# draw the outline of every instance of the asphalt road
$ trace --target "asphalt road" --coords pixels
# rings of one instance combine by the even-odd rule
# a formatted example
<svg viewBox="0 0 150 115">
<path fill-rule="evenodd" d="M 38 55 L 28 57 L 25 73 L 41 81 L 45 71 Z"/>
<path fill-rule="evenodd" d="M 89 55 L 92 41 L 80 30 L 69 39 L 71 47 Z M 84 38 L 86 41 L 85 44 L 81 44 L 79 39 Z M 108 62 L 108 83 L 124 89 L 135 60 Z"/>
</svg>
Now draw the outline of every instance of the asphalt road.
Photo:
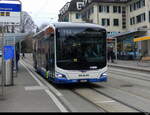
<svg viewBox="0 0 150 115">
<path fill-rule="evenodd" d="M 44 86 L 47 90 L 48 91 L 52 92 L 54 96 L 58 99 L 59 102 L 52 106 L 56 108 L 53 111 L 59 112 L 59 108 L 55 107 L 59 107 L 59 103 L 69 112 L 150 112 L 150 78 L 149 73 L 144 73 L 139 71 L 135 71 L 116 68 L 110 67 L 108 71 L 109 79 L 107 83 L 86 83 L 80 84 L 60 85 L 56 85 L 49 82 L 44 79 L 38 74 L 35 71 L 33 67 L 32 55 L 26 55 L 26 59 L 20 60 L 20 65 L 32 73 L 32 76 L 36 76 L 36 77 Z"/>
</svg>

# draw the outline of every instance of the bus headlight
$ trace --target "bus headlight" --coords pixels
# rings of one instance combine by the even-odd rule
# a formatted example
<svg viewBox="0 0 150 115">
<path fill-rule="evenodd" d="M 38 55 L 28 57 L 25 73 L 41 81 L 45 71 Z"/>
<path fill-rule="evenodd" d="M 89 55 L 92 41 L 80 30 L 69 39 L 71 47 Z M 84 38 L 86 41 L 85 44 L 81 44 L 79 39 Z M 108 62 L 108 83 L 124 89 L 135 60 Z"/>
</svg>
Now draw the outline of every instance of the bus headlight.
<svg viewBox="0 0 150 115">
<path fill-rule="evenodd" d="M 107 73 L 106 72 L 102 74 L 101 73 L 101 77 L 107 77 Z"/>
<path fill-rule="evenodd" d="M 67 77 L 63 74 L 56 72 L 56 77 L 59 78 L 65 78 Z"/>
</svg>

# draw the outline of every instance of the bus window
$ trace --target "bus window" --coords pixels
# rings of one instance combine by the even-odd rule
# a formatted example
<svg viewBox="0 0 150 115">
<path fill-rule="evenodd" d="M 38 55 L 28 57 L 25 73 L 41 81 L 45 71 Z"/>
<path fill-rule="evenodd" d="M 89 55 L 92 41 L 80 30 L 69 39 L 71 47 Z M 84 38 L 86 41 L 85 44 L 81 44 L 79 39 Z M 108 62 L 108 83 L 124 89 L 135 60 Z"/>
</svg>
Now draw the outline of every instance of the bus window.
<svg viewBox="0 0 150 115">
<path fill-rule="evenodd" d="M 78 28 L 68 29 L 64 28 L 66 29 L 59 29 L 57 35 L 56 46 L 57 46 L 56 50 L 57 58 L 57 66 L 67 70 L 70 69 L 76 69 L 74 70 L 81 69 L 90 69 L 91 66 L 94 66 L 98 68 L 98 69 L 102 68 L 106 66 L 106 32 L 102 30 L 100 30 L 96 28 Z"/>
</svg>

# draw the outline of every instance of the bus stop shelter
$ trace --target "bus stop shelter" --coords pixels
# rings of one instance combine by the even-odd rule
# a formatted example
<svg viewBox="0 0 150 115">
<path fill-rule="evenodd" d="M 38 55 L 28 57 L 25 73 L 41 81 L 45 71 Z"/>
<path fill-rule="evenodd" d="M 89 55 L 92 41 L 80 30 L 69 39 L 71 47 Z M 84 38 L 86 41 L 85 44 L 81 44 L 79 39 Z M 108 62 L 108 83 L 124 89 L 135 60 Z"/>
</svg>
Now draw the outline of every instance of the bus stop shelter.
<svg viewBox="0 0 150 115">
<path fill-rule="evenodd" d="M 4 50 L 6 49 L 1 47 L 5 47 L 7 46 L 12 47 L 14 48 L 13 53 L 14 56 L 13 59 L 9 59 L 4 61 L 1 60 L 4 60 L 5 55 L 9 55 L 10 55 L 10 52 L 9 51 L 5 54 L 5 51 L 1 51 L 4 53 L 3 54 L 1 57 L 0 66 L 1 73 L 0 74 L 0 95 L 5 95 L 3 94 L 4 92 L 4 86 L 12 86 L 13 84 L 13 77 L 17 76 L 16 67 L 15 63 L 16 61 L 15 55 L 16 57 L 15 50 L 16 44 L 21 42 L 30 36 L 32 34 L 26 33 L 6 33 L 2 36 L 1 34 L 0 37 L 0 46 L 1 50 L 3 49 Z M 14 62 L 14 66 L 12 66 L 12 62 Z M 20 48 L 18 49 L 21 50 L 21 45 L 19 46 Z M 4 38 L 2 42 L 2 37 Z M 20 52 L 22 51 L 18 51 Z"/>
<path fill-rule="evenodd" d="M 116 38 L 116 42 L 117 44 L 115 46 L 117 45 L 117 47 L 114 47 L 118 49 L 114 49 L 117 51 L 117 56 L 118 58 L 116 59 L 127 60 L 132 60 L 137 58 L 139 54 L 139 52 L 141 48 L 141 43 L 134 42 L 134 39 L 139 37 L 144 36 L 147 34 L 147 31 L 136 30 L 134 31 L 127 32 L 121 33 L 110 37 L 115 38 Z"/>
<path fill-rule="evenodd" d="M 150 56 L 150 49 L 149 51 L 150 47 L 150 36 L 142 36 L 144 37 L 140 37 L 134 38 L 134 42 L 137 43 L 142 42 L 142 52 L 143 54 L 141 55 L 146 56 Z"/>
</svg>

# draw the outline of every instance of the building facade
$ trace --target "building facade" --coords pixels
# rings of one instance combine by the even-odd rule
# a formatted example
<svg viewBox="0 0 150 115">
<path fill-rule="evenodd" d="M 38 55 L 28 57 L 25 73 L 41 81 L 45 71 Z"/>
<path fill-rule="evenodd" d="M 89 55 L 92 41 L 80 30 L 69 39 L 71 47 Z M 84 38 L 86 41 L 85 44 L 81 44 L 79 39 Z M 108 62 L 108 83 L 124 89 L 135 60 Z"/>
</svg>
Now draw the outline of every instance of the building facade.
<svg viewBox="0 0 150 115">
<path fill-rule="evenodd" d="M 84 4 L 83 0 L 72 0 L 71 2 L 67 2 L 60 11 L 59 18 L 59 20 L 57 21 L 64 22 L 83 22 L 80 11 L 82 10 Z"/>
<path fill-rule="evenodd" d="M 67 21 L 74 22 L 82 22 L 93 23 L 98 24 L 105 27 L 107 30 L 108 34 L 108 38 L 116 38 L 117 40 L 117 50 L 118 57 L 125 57 L 125 59 L 134 59 L 138 57 L 138 56 L 142 54 L 150 56 L 150 40 L 146 40 L 142 41 L 134 42 L 134 38 L 137 38 L 143 36 L 150 36 L 150 1 L 148 0 L 83 0 L 79 1 L 82 2 L 81 9 L 76 11 L 72 11 L 68 10 L 64 14 L 69 14 L 68 18 L 69 17 Z M 75 16 L 73 16 L 73 14 L 75 15 L 76 13 L 80 13 L 81 18 L 77 20 L 75 20 Z M 72 1 L 80 2 L 76 0 L 72 0 L 69 5 L 69 7 L 73 8 L 71 2 L 72 4 Z M 76 4 L 76 8 L 78 8 L 77 2 Z M 71 18 L 71 12 L 73 12 L 72 16 Z M 60 20 L 58 21 L 62 21 L 64 20 Z"/>
</svg>

